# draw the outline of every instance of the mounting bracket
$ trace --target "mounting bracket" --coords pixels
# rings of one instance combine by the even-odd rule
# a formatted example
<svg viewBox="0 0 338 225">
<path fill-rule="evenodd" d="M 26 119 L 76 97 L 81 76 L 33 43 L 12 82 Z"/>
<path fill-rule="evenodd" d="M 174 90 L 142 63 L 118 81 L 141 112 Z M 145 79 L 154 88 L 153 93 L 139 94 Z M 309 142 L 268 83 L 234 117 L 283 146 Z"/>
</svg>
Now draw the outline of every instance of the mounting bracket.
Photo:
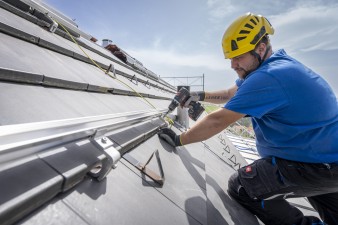
<svg viewBox="0 0 338 225">
<path fill-rule="evenodd" d="M 108 138 L 104 136 L 96 139 L 93 139 L 92 142 L 96 146 L 101 150 L 105 156 L 100 163 L 95 166 L 90 172 L 89 174 L 93 177 L 95 177 L 98 181 L 102 181 L 108 174 L 111 170 L 112 168 L 116 169 L 118 161 L 120 160 L 121 156 L 120 152 L 113 147 L 114 143 Z"/>
</svg>

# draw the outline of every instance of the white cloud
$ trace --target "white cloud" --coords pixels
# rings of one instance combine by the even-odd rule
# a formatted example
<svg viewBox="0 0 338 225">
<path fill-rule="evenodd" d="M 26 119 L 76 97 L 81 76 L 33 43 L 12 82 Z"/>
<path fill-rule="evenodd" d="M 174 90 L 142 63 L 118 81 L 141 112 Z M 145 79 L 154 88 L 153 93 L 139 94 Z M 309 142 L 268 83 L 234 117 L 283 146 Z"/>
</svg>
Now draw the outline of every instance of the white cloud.
<svg viewBox="0 0 338 225">
<path fill-rule="evenodd" d="M 336 41 L 338 34 L 338 6 L 337 4 L 330 7 L 316 6 L 298 8 L 270 18 L 270 20 L 276 31 L 275 35 L 272 39 L 277 45 L 279 47 L 291 49 L 295 52 L 300 51 L 330 50 L 338 50 L 338 42 Z"/>
<path fill-rule="evenodd" d="M 231 4 L 231 0 L 208 0 L 207 3 L 209 11 L 209 21 L 216 23 L 218 23 L 222 21 L 222 19 L 226 18 L 230 14 L 234 14 L 237 10 L 237 8 L 233 5 Z"/>
<path fill-rule="evenodd" d="M 157 67 L 160 65 L 163 65 L 175 67 L 179 66 L 201 68 L 205 68 L 209 70 L 213 70 L 215 71 L 219 70 L 223 70 L 227 67 L 226 63 L 228 63 L 221 55 L 219 56 L 215 54 L 206 53 L 194 54 L 183 54 L 178 52 L 174 50 L 162 50 L 154 48 L 152 49 L 131 49 L 126 51 L 134 57 L 138 59 L 142 59 L 143 64 L 147 67 L 147 63 Z"/>
</svg>

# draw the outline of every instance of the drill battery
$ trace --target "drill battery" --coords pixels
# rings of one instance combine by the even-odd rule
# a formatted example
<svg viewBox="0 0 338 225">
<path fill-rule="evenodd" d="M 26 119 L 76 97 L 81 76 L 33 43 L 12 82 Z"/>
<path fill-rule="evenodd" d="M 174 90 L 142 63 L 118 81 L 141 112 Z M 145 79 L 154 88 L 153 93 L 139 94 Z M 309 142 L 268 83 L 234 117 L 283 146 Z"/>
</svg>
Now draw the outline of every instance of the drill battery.
<svg viewBox="0 0 338 225">
<path fill-rule="evenodd" d="M 190 97 L 190 93 L 186 88 L 182 87 L 176 95 L 169 106 L 169 111 L 172 111 L 179 105 L 183 106 L 185 103 Z M 197 120 L 204 111 L 205 110 L 201 104 L 199 102 L 191 101 L 188 106 L 188 114 L 191 119 L 195 121 Z"/>
<path fill-rule="evenodd" d="M 197 120 L 204 111 L 205 110 L 202 105 L 198 102 L 196 102 L 192 101 L 192 103 L 191 101 L 188 107 L 189 108 L 188 110 L 188 114 L 191 119 L 195 121 Z"/>
</svg>

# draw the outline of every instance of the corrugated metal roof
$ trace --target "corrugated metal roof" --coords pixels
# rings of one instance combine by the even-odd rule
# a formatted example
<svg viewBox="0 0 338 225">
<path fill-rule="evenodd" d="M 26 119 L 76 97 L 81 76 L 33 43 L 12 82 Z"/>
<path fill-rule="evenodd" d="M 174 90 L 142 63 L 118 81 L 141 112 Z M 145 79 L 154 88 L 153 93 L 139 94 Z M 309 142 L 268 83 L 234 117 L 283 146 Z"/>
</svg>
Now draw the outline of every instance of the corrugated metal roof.
<svg viewBox="0 0 338 225">
<path fill-rule="evenodd" d="M 0 89 L 0 125 L 0 156 L 0 224 L 116 224 L 259 224 L 256 218 L 235 202 L 231 200 L 227 194 L 227 180 L 234 171 L 247 163 L 223 132 L 202 143 L 198 143 L 175 149 L 158 138 L 155 132 L 166 123 L 160 116 L 166 110 L 176 89 L 154 75 L 150 76 L 142 70 L 122 62 L 107 50 L 88 40 L 92 35 L 83 35 L 75 38 L 89 56 L 106 71 L 111 63 L 115 70 L 116 80 L 111 69 L 108 75 L 96 67 L 59 26 L 55 33 L 48 32 L 50 18 L 44 18 L 44 12 L 39 14 L 36 1 L 30 7 L 24 4 L 32 1 L 0 1 Z M 131 163 L 145 164 L 152 153 L 158 151 L 162 168 L 155 158 L 145 167 L 155 175 L 161 175 L 161 167 L 164 173 L 164 185 L 157 183 Z M 86 33 L 75 28 L 72 32 L 75 36 Z M 69 24 L 69 28 L 76 25 L 64 18 Z M 180 133 L 182 128 L 176 126 L 175 132 Z M 58 19 L 62 18 L 61 13 L 56 13 Z M 135 91 L 141 93 L 142 99 Z"/>
</svg>

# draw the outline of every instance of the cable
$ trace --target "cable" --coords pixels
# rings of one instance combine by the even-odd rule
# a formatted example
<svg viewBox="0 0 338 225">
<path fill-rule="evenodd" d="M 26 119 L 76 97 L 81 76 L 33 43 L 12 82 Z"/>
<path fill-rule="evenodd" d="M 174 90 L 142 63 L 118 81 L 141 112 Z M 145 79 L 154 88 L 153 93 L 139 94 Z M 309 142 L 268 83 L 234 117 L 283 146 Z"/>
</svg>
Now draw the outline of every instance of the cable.
<svg viewBox="0 0 338 225">
<path fill-rule="evenodd" d="M 52 20 L 58 24 L 65 30 L 68 35 L 72 40 L 78 47 L 91 61 L 91 62 L 105 74 L 106 74 L 112 78 L 115 79 L 124 85 L 135 93 L 145 101 L 152 107 L 155 109 L 157 108 L 149 101 L 128 84 L 114 76 L 113 76 L 107 71 L 106 71 L 97 64 L 82 48 L 73 37 L 69 32 L 63 25 L 53 18 L 51 18 Z M 166 116 L 165 115 L 165 120 L 169 123 L 170 127 L 174 124 L 174 122 L 170 117 Z"/>
</svg>

